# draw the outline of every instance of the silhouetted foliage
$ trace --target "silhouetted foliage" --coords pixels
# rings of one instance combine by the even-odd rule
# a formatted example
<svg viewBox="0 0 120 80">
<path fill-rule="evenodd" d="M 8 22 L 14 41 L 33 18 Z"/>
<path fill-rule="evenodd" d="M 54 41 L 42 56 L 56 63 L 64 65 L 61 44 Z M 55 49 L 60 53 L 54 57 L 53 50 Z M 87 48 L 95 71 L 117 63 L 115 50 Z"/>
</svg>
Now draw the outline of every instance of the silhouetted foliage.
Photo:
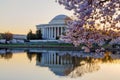
<svg viewBox="0 0 120 80">
<path fill-rule="evenodd" d="M 42 35 L 41 30 L 37 30 L 36 33 L 36 38 L 38 39 L 42 39 Z"/>
<path fill-rule="evenodd" d="M 36 35 L 31 31 L 33 30 L 30 30 L 27 35 L 27 39 L 29 40 L 33 40 L 36 39 Z"/>
<path fill-rule="evenodd" d="M 30 61 L 32 61 L 32 58 L 36 56 L 36 53 L 34 53 L 27 51 L 27 56 Z"/>
<path fill-rule="evenodd" d="M 27 40 L 33 40 L 38 39 L 42 39 L 42 35 L 41 30 L 37 30 L 35 34 L 31 31 L 33 30 L 30 30 L 27 35 Z"/>
<path fill-rule="evenodd" d="M 0 39 L 4 39 L 4 33 L 0 33 Z"/>
<path fill-rule="evenodd" d="M 3 34 L 0 34 L 0 39 L 3 39 Z"/>
<path fill-rule="evenodd" d="M 0 59 L 3 59 L 1 58 L 6 59 L 12 59 L 13 53 L 11 52 L 7 52 L 7 50 L 6 48 L 6 53 L 2 54 L 0 54 Z"/>
<path fill-rule="evenodd" d="M 2 38 L 6 40 L 6 44 L 8 40 L 9 41 L 13 39 L 13 34 L 9 32 L 4 32 L 6 33 L 2 34 Z"/>
</svg>

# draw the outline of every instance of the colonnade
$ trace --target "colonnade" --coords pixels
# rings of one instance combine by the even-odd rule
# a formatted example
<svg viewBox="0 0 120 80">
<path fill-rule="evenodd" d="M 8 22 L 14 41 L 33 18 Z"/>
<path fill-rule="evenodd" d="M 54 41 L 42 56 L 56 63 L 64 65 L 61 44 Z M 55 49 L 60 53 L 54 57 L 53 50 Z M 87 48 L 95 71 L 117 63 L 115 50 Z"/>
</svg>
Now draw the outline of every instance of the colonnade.
<svg viewBox="0 0 120 80">
<path fill-rule="evenodd" d="M 53 27 L 49 26 L 51 27 L 45 27 L 41 28 L 42 32 L 41 30 L 42 34 L 42 38 L 44 39 L 51 40 L 57 39 L 55 38 L 58 37 L 65 31 L 65 27 Z"/>
<path fill-rule="evenodd" d="M 44 53 L 42 54 L 42 58 L 41 62 L 42 64 L 53 65 L 61 65 L 72 64 L 72 59 L 68 59 L 70 60 L 64 58 L 61 56 L 57 55 L 57 53 Z"/>
</svg>

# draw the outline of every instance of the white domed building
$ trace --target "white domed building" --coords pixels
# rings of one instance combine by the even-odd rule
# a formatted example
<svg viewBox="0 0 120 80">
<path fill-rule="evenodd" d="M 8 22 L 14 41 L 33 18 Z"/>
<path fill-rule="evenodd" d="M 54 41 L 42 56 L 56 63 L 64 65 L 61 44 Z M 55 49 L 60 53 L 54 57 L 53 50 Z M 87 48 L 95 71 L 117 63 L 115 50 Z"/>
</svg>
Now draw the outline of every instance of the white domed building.
<svg viewBox="0 0 120 80">
<path fill-rule="evenodd" d="M 55 40 L 60 37 L 60 35 L 64 33 L 66 29 L 67 25 L 68 24 L 66 24 L 68 20 L 71 20 L 68 16 L 64 15 L 59 15 L 55 17 L 48 23 L 50 24 L 41 24 L 36 26 L 37 28 L 37 30 L 41 30 L 42 34 L 42 36 L 43 40 Z"/>
</svg>

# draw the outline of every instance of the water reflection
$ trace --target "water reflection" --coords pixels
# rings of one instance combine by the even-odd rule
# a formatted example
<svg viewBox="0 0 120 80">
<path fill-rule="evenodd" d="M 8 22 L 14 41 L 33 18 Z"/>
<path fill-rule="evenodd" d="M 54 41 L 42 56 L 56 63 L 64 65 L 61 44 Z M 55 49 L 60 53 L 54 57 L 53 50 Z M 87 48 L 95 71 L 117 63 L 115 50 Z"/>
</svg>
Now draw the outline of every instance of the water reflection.
<svg viewBox="0 0 120 80">
<path fill-rule="evenodd" d="M 11 59 L 13 55 L 11 52 L 8 52 L 4 54 L 0 54 L 0 60 L 2 58 L 7 59 Z"/>
<path fill-rule="evenodd" d="M 26 54 L 27 52 L 27 57 L 31 62 L 32 60 L 32 58 L 36 57 L 36 53 L 27 51 Z"/>
<path fill-rule="evenodd" d="M 99 70 L 100 68 L 99 64 L 102 63 L 117 63 L 119 62 L 120 64 L 120 55 L 116 53 L 115 54 L 111 54 L 113 53 L 107 51 L 104 53 L 97 54 L 93 53 L 87 53 L 79 52 L 63 51 L 48 51 L 50 52 L 46 51 L 48 52 L 37 52 L 36 55 L 36 65 L 42 67 L 47 67 L 55 74 L 59 76 L 65 76 L 76 77 L 84 75 L 86 73 L 91 73 Z M 34 57 L 35 52 L 34 55 L 31 51 L 30 55 Z"/>
<path fill-rule="evenodd" d="M 118 52 L 114 52 L 114 53 L 107 51 L 104 53 L 98 53 L 100 54 L 92 53 L 84 53 L 81 51 L 52 51 L 48 50 L 50 51 L 42 50 L 36 50 L 20 49 L 15 50 L 11 49 L 1 49 L 0 52 L 0 59 L 12 59 L 12 57 L 15 53 L 26 52 L 26 55 L 30 62 L 31 60 L 32 62 L 33 58 L 36 58 L 36 66 L 43 67 L 48 67 L 50 71 L 54 73 L 55 75 L 60 76 L 69 76 L 75 78 L 73 77 L 78 77 L 82 76 L 87 73 L 91 73 L 96 72 L 99 70 L 100 70 L 100 64 L 109 63 L 119 63 L 120 65 L 120 53 Z"/>
<path fill-rule="evenodd" d="M 14 49 L 16 50 L 12 49 L 0 49 L 0 59 L 12 59 L 13 53 L 17 53 L 24 52 L 24 49 Z"/>
</svg>

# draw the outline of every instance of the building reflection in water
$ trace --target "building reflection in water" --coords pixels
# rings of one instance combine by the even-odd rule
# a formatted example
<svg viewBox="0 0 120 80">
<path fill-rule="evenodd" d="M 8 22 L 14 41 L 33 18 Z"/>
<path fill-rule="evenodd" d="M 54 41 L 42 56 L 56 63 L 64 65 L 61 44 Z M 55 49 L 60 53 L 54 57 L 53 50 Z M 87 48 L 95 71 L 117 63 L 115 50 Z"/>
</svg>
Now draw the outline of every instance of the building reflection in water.
<svg viewBox="0 0 120 80">
<path fill-rule="evenodd" d="M 41 62 L 37 61 L 36 64 L 37 65 L 43 67 L 49 67 L 49 69 L 57 75 L 62 76 L 66 75 L 64 73 L 66 69 L 72 68 L 72 66 L 73 66 L 71 57 L 69 57 L 59 56 L 59 54 L 55 52 L 50 52 L 48 53 L 47 51 L 46 53 L 42 53 L 42 57 L 41 55 L 42 59 L 41 57 Z"/>
<path fill-rule="evenodd" d="M 120 63 L 120 54 L 112 54 L 111 52 L 107 52 L 99 54 L 91 53 L 75 52 L 77 53 L 70 52 L 54 51 L 50 52 L 45 52 L 38 54 L 37 53 L 37 58 L 36 65 L 42 67 L 47 67 L 55 74 L 59 76 L 65 76 L 76 77 L 84 75 L 85 73 L 89 73 L 97 71 L 100 69 L 100 63 Z M 119 55 L 119 57 L 117 56 Z"/>
</svg>

